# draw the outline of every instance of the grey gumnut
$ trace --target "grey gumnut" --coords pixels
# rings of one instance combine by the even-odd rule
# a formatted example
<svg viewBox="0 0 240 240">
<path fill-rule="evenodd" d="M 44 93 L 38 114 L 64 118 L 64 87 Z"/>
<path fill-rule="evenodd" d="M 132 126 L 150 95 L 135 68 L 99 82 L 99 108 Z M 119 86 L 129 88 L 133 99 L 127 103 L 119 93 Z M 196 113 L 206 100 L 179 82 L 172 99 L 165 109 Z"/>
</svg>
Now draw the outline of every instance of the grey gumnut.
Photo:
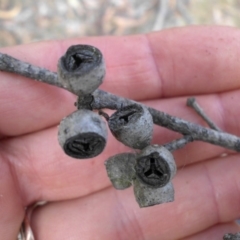
<svg viewBox="0 0 240 240">
<path fill-rule="evenodd" d="M 150 145 L 145 148 L 138 154 L 135 167 L 136 173 L 136 178 L 141 182 L 146 185 L 150 187 L 155 188 L 163 187 L 170 182 L 176 173 L 176 166 L 174 158 L 171 152 L 164 147 L 159 145 Z"/>
<path fill-rule="evenodd" d="M 89 110 L 82 109 L 74 112 L 70 115 L 63 119 L 60 123 L 58 131 L 58 140 L 60 145 L 63 149 L 66 154 L 74 158 L 83 159 L 93 158 L 98 155 L 104 150 L 107 140 L 107 125 L 104 119 L 96 113 Z"/>
<path fill-rule="evenodd" d="M 134 188 L 134 193 L 136 200 L 141 208 L 146 207 L 153 206 L 159 204 L 170 202 L 174 201 L 174 190 L 173 185 L 170 181 L 168 184 L 161 188 L 151 188 L 147 186 L 137 179 L 136 178 L 133 182 Z"/>
<path fill-rule="evenodd" d="M 105 162 L 105 164 L 108 176 L 112 184 L 116 189 L 121 190 L 125 189 L 131 186 L 132 185 L 132 181 L 135 176 L 135 172 L 134 167 L 136 159 L 136 154 L 132 153 L 122 153 L 111 157 Z"/>
<path fill-rule="evenodd" d="M 109 118 L 108 123 L 110 129 L 112 133 L 116 138 L 118 140 L 127 146 L 136 149 L 142 149 L 150 144 L 152 139 L 153 129 L 153 121 L 152 117 L 147 108 L 138 104 L 133 104 L 124 107 L 118 110 Z"/>
<path fill-rule="evenodd" d="M 60 58 L 58 62 L 58 77 L 63 86 L 70 91 L 77 95 L 85 95 L 90 94 L 98 88 L 103 81 L 105 74 L 105 63 L 102 54 L 100 50 L 92 46 L 88 45 L 75 45 L 71 47 L 70 46 L 65 55 Z"/>
</svg>

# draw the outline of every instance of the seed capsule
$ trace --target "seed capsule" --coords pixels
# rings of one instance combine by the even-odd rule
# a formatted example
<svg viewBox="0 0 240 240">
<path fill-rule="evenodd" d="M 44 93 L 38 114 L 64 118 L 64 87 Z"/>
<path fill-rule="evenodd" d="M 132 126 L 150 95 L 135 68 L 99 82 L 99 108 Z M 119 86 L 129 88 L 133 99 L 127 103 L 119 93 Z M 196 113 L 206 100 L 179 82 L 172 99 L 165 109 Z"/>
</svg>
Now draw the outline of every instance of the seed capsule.
<svg viewBox="0 0 240 240">
<path fill-rule="evenodd" d="M 91 93 L 96 90 L 103 81 L 105 74 L 105 65 L 102 53 L 101 54 L 100 50 L 92 46 L 86 45 L 75 45 L 70 47 L 67 51 L 65 55 L 60 58 L 58 64 L 58 76 L 63 85 L 70 91 L 78 95 L 86 95 Z"/>
<path fill-rule="evenodd" d="M 157 188 L 162 187 L 169 183 L 175 174 L 176 172 L 176 165 L 173 156 L 170 151 L 168 151 L 165 147 L 157 145 L 150 145 L 141 151 L 139 155 L 136 160 L 136 164 L 135 168 L 137 177 L 142 183 L 147 185 L 153 188 Z"/>
<path fill-rule="evenodd" d="M 150 144 L 152 138 L 153 128 L 153 122 L 152 117 L 147 108 L 142 106 L 138 104 L 132 104 L 134 105 L 129 105 L 122 108 L 115 112 L 109 119 L 108 124 L 111 131 L 114 136 L 120 141 L 127 146 L 137 149 L 142 149 Z"/>
<path fill-rule="evenodd" d="M 97 114 L 89 110 L 78 110 L 73 113 L 62 120 L 59 126 L 58 137 L 59 143 L 62 148 L 66 154 L 74 158 L 83 159 L 92 158 L 98 155 L 102 152 L 105 147 L 107 139 L 107 126 L 104 120 Z"/>
<path fill-rule="evenodd" d="M 129 187 L 132 185 L 132 181 L 135 175 L 134 165 L 135 165 L 136 158 L 136 154 L 132 153 L 122 153 L 111 157 L 105 162 L 105 164 L 108 176 L 111 181 L 113 186 L 117 189 L 121 190 Z"/>
<path fill-rule="evenodd" d="M 134 187 L 134 193 L 136 200 L 141 208 L 144 207 L 154 206 L 155 205 L 165 203 L 174 201 L 174 189 L 172 183 L 170 182 L 163 187 L 161 188 L 151 188 L 144 184 L 140 181 L 137 179 L 135 179 L 133 183 Z"/>
</svg>

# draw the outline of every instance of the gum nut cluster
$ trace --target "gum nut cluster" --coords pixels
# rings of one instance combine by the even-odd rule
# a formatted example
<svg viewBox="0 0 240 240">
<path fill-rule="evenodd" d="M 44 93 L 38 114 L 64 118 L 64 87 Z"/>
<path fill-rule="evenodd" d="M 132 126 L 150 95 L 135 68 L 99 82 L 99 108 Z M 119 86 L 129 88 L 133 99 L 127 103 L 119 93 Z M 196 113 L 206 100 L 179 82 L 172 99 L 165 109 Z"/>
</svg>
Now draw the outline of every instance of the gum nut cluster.
<svg viewBox="0 0 240 240">
<path fill-rule="evenodd" d="M 153 130 L 153 126 L 154 126 L 152 117 L 147 108 L 138 104 L 133 104 L 123 107 L 118 110 L 109 118 L 108 123 L 110 129 L 112 133 L 115 137 L 117 139 L 125 145 L 135 149 L 142 149 L 150 144 L 152 138 Z"/>
<path fill-rule="evenodd" d="M 74 158 L 81 159 L 87 159 L 92 158 L 100 154 L 106 146 L 107 138 L 107 125 L 101 116 L 89 109 L 80 109 L 65 117 L 60 123 L 58 131 L 58 140 L 60 145 L 66 154 Z M 105 74 L 105 66 L 102 54 L 97 48 L 86 45 L 76 45 L 69 48 L 64 56 L 59 59 L 58 66 L 58 76 L 65 87 L 75 94 L 80 95 L 89 99 L 90 94 L 97 89 L 102 82 Z"/>
<path fill-rule="evenodd" d="M 176 167 L 174 159 L 170 151 L 168 151 L 165 147 L 158 145 L 150 145 L 145 148 L 139 153 L 124 153 L 113 156 L 108 159 L 105 163 L 106 168 L 108 176 L 111 181 L 113 186 L 117 189 L 124 189 L 130 187 L 133 183 L 135 197 L 140 207 L 146 207 L 167 202 L 170 202 L 174 200 L 174 190 L 171 181 L 176 173 Z"/>
<path fill-rule="evenodd" d="M 107 121 L 110 130 L 115 138 L 127 146 L 141 151 L 134 153 L 123 153 L 109 158 L 105 163 L 107 173 L 113 185 L 117 189 L 124 189 L 133 185 L 135 197 L 140 207 L 144 207 L 151 206 L 165 202 L 169 202 L 174 200 L 174 190 L 171 181 L 176 172 L 176 167 L 174 159 L 170 151 L 163 146 L 155 145 L 150 145 L 152 139 L 153 129 L 153 119 L 147 108 L 134 102 L 133 104 L 122 107 L 110 116 L 102 112 Z M 65 88 L 78 95 L 77 110 L 62 120 L 59 126 L 58 138 L 60 145 L 66 154 L 74 158 L 81 159 L 87 159 L 92 158 L 100 154 L 106 146 L 107 138 L 107 125 L 103 118 L 98 114 L 92 111 L 90 106 L 93 99 L 92 93 L 97 89 L 102 82 L 105 74 L 105 67 L 103 57 L 100 51 L 94 47 L 86 45 L 77 45 L 69 48 L 64 56 L 59 59 L 58 66 L 58 76 Z"/>
</svg>

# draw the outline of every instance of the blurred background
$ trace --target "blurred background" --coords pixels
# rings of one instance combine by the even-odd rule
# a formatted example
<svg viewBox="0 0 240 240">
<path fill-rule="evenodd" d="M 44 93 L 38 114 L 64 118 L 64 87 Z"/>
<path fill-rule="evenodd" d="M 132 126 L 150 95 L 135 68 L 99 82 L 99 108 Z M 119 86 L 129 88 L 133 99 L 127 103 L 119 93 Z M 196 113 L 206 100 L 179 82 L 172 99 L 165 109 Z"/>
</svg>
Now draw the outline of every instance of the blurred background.
<svg viewBox="0 0 240 240">
<path fill-rule="evenodd" d="M 169 28 L 175 26 L 182 26 L 192 24 L 196 25 L 203 24 L 212 24 L 234 26 L 240 26 L 240 0 L 136 0 L 33 0 L 0 0 L 0 47 L 32 42 L 35 41 L 51 39 L 59 39 L 80 36 L 107 35 L 123 35 L 141 33 L 160 30 L 164 28 Z"/>
</svg>

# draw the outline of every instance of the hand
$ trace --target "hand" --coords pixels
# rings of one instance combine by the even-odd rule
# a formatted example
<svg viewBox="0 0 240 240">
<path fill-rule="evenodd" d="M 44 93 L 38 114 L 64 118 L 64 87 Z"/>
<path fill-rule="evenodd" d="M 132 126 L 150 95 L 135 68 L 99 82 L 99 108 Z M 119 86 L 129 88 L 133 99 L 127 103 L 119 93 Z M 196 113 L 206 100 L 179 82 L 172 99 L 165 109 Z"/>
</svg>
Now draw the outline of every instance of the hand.
<svg viewBox="0 0 240 240">
<path fill-rule="evenodd" d="M 76 160 L 65 155 L 59 145 L 57 139 L 57 126 L 62 118 L 74 111 L 75 96 L 64 90 L 8 73 L 0 73 L 0 132 L 1 136 L 0 153 L 0 227 L 1 239 L 15 240 L 24 217 L 26 207 L 37 201 L 44 200 L 51 202 L 34 210 L 31 224 L 36 240 L 97 239 L 141 239 L 162 240 L 183 239 L 187 240 L 222 239 L 223 233 L 240 231 L 234 220 L 240 217 L 240 184 L 239 171 L 240 167 L 239 154 L 205 143 L 195 142 L 174 153 L 179 170 L 173 181 L 176 201 L 143 209 L 139 208 L 134 198 L 132 188 L 122 191 L 117 191 L 112 187 L 105 171 L 104 162 L 107 158 L 119 152 L 128 150 L 109 134 L 108 146 L 100 156 L 89 160 Z M 221 129 L 240 136 L 240 80 L 240 66 L 239 62 L 240 50 L 240 33 L 238 29 L 222 27 L 189 27 L 168 30 L 144 35 L 116 37 L 85 38 L 70 40 L 45 42 L 2 49 L 1 51 L 27 62 L 56 71 L 57 60 L 70 45 L 83 43 L 96 46 L 103 52 L 107 65 L 107 75 L 101 89 L 139 101 L 168 113 L 199 124 L 205 124 L 194 111 L 185 106 L 187 97 L 194 95 L 204 110 Z M 153 142 L 161 144 L 174 139 L 180 135 L 156 126 Z M 220 156 L 224 153 L 230 153 L 225 157 Z"/>
</svg>

